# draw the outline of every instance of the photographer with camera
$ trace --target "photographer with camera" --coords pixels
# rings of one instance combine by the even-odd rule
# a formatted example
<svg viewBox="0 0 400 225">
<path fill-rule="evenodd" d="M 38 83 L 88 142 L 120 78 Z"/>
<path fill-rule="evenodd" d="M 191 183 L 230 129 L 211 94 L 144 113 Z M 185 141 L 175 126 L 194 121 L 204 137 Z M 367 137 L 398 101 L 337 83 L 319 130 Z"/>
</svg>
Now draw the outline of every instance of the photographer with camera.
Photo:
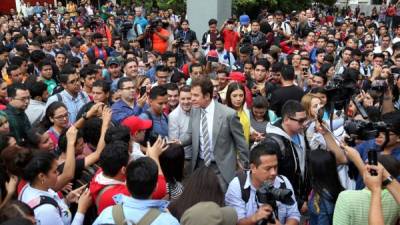
<svg viewBox="0 0 400 225">
<path fill-rule="evenodd" d="M 378 128 L 378 124 L 374 123 L 370 129 L 365 126 L 358 126 L 360 127 L 355 133 L 357 139 L 366 140 L 355 147 L 360 155 L 362 160 L 365 161 L 368 157 L 368 151 L 372 149 L 377 151 L 383 155 L 390 155 L 400 161 L 400 111 L 394 111 L 396 112 L 387 113 L 382 116 L 383 123 Z M 365 186 L 360 175 L 356 182 L 356 189 L 361 189 Z M 368 134 L 373 134 L 375 133 L 378 135 L 374 138 L 368 138 Z M 347 129 L 347 133 L 353 134 L 354 132 L 352 132 Z"/>
<path fill-rule="evenodd" d="M 286 177 L 278 174 L 278 152 L 280 152 L 280 147 L 274 140 L 267 138 L 253 147 L 250 153 L 250 171 L 245 171 L 241 173 L 231 181 L 225 196 L 225 202 L 227 206 L 234 207 L 238 215 L 238 225 L 265 224 L 269 223 L 295 225 L 299 224 L 300 214 L 298 210 L 292 185 Z"/>
<path fill-rule="evenodd" d="M 167 51 L 168 45 L 168 41 L 170 34 L 168 30 L 163 28 L 163 24 L 161 20 L 159 19 L 155 19 L 151 21 L 150 20 L 150 25 L 146 26 L 145 35 L 145 37 L 151 40 L 152 46 L 153 51 L 155 51 L 161 54 L 163 54 Z"/>
</svg>

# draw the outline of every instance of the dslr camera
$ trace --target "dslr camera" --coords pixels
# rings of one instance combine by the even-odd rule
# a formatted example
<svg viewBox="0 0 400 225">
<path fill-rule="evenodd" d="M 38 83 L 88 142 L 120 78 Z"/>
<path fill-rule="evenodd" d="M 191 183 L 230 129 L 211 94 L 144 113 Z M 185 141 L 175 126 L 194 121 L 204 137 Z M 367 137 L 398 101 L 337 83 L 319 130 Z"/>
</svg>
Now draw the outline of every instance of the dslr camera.
<svg viewBox="0 0 400 225">
<path fill-rule="evenodd" d="M 256 191 L 256 194 L 258 202 L 262 204 L 266 204 L 270 205 L 273 209 L 273 212 L 270 217 L 259 221 L 256 225 L 265 225 L 269 223 L 275 224 L 275 218 L 274 214 L 278 215 L 277 214 L 277 208 L 276 201 L 279 201 L 287 205 L 292 205 L 296 202 L 292 199 L 292 192 L 290 189 L 282 188 L 275 188 L 271 182 L 264 182 L 260 188 Z"/>
<path fill-rule="evenodd" d="M 356 139 L 361 140 L 367 140 L 375 138 L 379 135 L 379 132 L 385 132 L 389 129 L 386 123 L 381 121 L 379 122 L 372 122 L 360 120 L 347 120 L 344 124 L 344 129 L 349 136 L 350 137 L 345 139 L 346 143 L 350 146 L 356 146 L 355 141 Z"/>
</svg>

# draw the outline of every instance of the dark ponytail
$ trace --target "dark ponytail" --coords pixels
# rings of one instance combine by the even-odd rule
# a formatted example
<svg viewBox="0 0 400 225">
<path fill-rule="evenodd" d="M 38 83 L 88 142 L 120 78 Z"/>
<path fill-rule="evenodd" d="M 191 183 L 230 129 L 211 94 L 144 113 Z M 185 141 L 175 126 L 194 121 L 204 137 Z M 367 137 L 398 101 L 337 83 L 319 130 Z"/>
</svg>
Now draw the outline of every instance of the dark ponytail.
<svg viewBox="0 0 400 225">
<path fill-rule="evenodd" d="M 53 161 L 56 160 L 56 156 L 52 153 L 51 152 L 37 151 L 29 161 L 23 169 L 23 171 L 22 178 L 27 181 L 31 183 L 34 181 L 37 176 L 41 173 L 47 174 L 50 170 L 52 166 Z"/>
</svg>

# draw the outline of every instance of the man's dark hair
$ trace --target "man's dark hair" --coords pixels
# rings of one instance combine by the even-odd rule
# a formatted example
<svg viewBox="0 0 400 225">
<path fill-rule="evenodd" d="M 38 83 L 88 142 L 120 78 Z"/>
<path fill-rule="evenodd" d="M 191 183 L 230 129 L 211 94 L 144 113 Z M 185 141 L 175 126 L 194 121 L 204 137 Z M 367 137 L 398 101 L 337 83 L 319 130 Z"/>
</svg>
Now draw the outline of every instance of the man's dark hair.
<svg viewBox="0 0 400 225">
<path fill-rule="evenodd" d="M 297 112 L 304 112 L 305 110 L 301 103 L 295 100 L 288 100 L 282 107 L 281 111 L 282 117 L 283 118 L 291 117 L 295 117 Z"/>
<path fill-rule="evenodd" d="M 294 80 L 295 76 L 294 70 L 293 66 L 289 65 L 283 65 L 281 71 L 281 75 L 284 80 L 289 81 Z"/>
<path fill-rule="evenodd" d="M 199 67 L 203 68 L 202 64 L 198 63 L 194 63 L 190 65 L 189 68 L 189 73 L 192 73 L 194 67 Z"/>
<path fill-rule="evenodd" d="M 211 99 L 213 95 L 213 90 L 214 88 L 212 82 L 209 78 L 205 77 L 200 77 L 198 78 L 193 79 L 191 86 L 193 88 L 197 86 L 198 87 L 200 87 L 201 91 L 204 96 L 208 93 Z"/>
<path fill-rule="evenodd" d="M 28 89 L 24 84 L 20 83 L 13 83 L 13 84 L 7 87 L 7 94 L 9 98 L 13 98 L 17 96 L 16 95 L 17 90 L 28 90 Z"/>
<path fill-rule="evenodd" d="M 39 70 L 43 70 L 41 69 L 45 66 L 51 66 L 52 68 L 52 62 L 49 60 L 45 59 L 41 61 L 40 61 L 38 65 Z"/>
<path fill-rule="evenodd" d="M 219 22 L 215 19 L 210 19 L 208 22 L 208 24 L 209 26 L 215 24 L 215 25 Z"/>
<path fill-rule="evenodd" d="M 129 143 L 131 138 L 130 135 L 130 129 L 125 126 L 112 126 L 108 129 L 107 130 L 105 136 L 105 143 L 107 144 L 112 142 L 115 140 L 123 141 L 124 142 L 128 144 Z"/>
<path fill-rule="evenodd" d="M 58 55 L 62 55 L 66 56 L 66 53 L 63 51 L 56 51 L 55 56 L 56 58 Z"/>
<path fill-rule="evenodd" d="M 24 62 L 28 62 L 26 61 L 28 60 L 23 57 L 19 56 L 15 56 L 13 57 L 9 60 L 10 62 L 10 64 L 16 65 L 20 67 Z"/>
<path fill-rule="evenodd" d="M 170 70 L 167 66 L 163 65 L 159 65 L 157 66 L 156 67 L 156 74 L 161 71 L 162 72 L 170 72 Z"/>
<path fill-rule="evenodd" d="M 318 54 L 326 53 L 325 52 L 325 50 L 321 48 L 317 48 L 319 49 L 316 49 L 316 51 L 315 55 L 318 56 Z"/>
<path fill-rule="evenodd" d="M 70 66 L 68 66 L 66 65 L 61 71 L 59 77 L 59 81 L 64 84 L 66 84 L 68 81 L 69 76 L 74 74 L 76 73 L 76 69 L 74 67 Z"/>
<path fill-rule="evenodd" d="M 333 40 L 329 40 L 328 39 L 327 44 L 331 44 L 336 47 L 336 42 Z"/>
<path fill-rule="evenodd" d="M 165 89 L 166 87 L 167 91 L 170 90 L 168 91 L 173 91 L 178 90 L 179 92 L 179 88 L 177 84 L 175 83 L 168 83 L 165 85 Z"/>
<path fill-rule="evenodd" d="M 179 93 L 184 92 L 190 92 L 191 91 L 191 87 L 187 85 L 184 85 L 184 86 L 180 88 Z"/>
<path fill-rule="evenodd" d="M 261 163 L 260 157 L 264 155 L 277 155 L 280 150 L 279 144 L 274 140 L 271 138 L 267 138 L 257 144 L 251 149 L 250 154 L 250 160 L 249 158 L 250 164 L 254 164 L 257 168 Z"/>
<path fill-rule="evenodd" d="M 258 63 L 255 63 L 254 68 L 255 68 L 259 65 L 263 66 L 267 71 L 269 70 L 270 66 L 269 60 L 268 62 L 266 59 L 261 59 L 256 62 Z"/>
<path fill-rule="evenodd" d="M 100 118 L 96 117 L 92 118 L 91 118 L 85 122 L 82 130 L 84 142 L 91 145 L 91 146 L 96 147 L 99 141 L 101 134 L 102 121 Z"/>
<path fill-rule="evenodd" d="M 252 107 L 255 108 L 261 108 L 266 109 L 268 106 L 268 102 L 267 98 L 266 98 L 262 96 L 257 96 L 256 98 L 255 96 Z"/>
<path fill-rule="evenodd" d="M 30 57 L 31 61 L 36 64 L 37 63 L 38 63 L 42 60 L 46 58 L 46 56 L 44 52 L 40 50 L 35 50 L 31 53 Z"/>
<path fill-rule="evenodd" d="M 117 175 L 121 168 L 127 166 L 129 159 L 128 143 L 118 140 L 116 140 L 112 142 L 107 144 L 101 154 L 99 162 L 104 174 L 109 177 L 113 177 Z M 153 190 L 152 188 L 151 191 Z"/>
<path fill-rule="evenodd" d="M 89 75 L 93 75 L 97 74 L 97 69 L 89 64 L 89 65 L 84 66 L 80 71 L 80 77 L 84 79 Z"/>
<path fill-rule="evenodd" d="M 41 97 L 43 94 L 47 89 L 47 85 L 42 81 L 39 81 L 35 82 L 31 82 L 26 85 L 29 87 L 29 91 L 32 99 L 34 99 L 36 97 Z"/>
<path fill-rule="evenodd" d="M 104 80 L 97 80 L 93 83 L 92 87 L 101 87 L 103 92 L 105 93 L 109 93 L 111 88 L 111 87 L 110 83 Z"/>
<path fill-rule="evenodd" d="M 365 46 L 369 44 L 370 44 L 374 45 L 374 41 L 373 40 L 369 40 L 365 42 L 364 45 Z"/>
<path fill-rule="evenodd" d="M 167 94 L 167 88 L 164 86 L 157 86 L 153 87 L 150 91 L 149 95 L 149 99 L 153 100 L 157 99 L 158 96 L 166 96 Z"/>
<path fill-rule="evenodd" d="M 381 58 L 384 59 L 385 57 L 383 53 L 374 53 L 373 59 L 377 58 Z"/>
<path fill-rule="evenodd" d="M 122 90 L 123 86 L 124 83 L 129 82 L 133 82 L 133 80 L 129 77 L 124 77 L 120 78 L 117 84 L 117 88 L 120 90 Z"/>
<path fill-rule="evenodd" d="M 169 51 L 165 52 L 162 56 L 162 61 L 166 62 L 169 58 L 176 58 L 176 56 L 173 52 Z"/>
<path fill-rule="evenodd" d="M 157 182 L 158 173 L 158 169 L 157 165 L 154 160 L 148 157 L 142 157 L 130 163 L 127 168 L 126 173 L 127 180 L 126 181 L 128 189 L 133 198 L 144 200 L 149 199 L 152 193 L 156 186 Z"/>
<path fill-rule="evenodd" d="M 11 75 L 11 72 L 16 70 L 20 68 L 20 66 L 13 64 L 11 64 L 7 69 L 7 74 L 10 75 Z"/>
<path fill-rule="evenodd" d="M 353 50 L 352 48 L 348 47 L 344 48 L 344 49 L 342 53 L 343 55 L 345 51 L 350 51 L 351 53 L 349 54 L 352 54 Z"/>
</svg>

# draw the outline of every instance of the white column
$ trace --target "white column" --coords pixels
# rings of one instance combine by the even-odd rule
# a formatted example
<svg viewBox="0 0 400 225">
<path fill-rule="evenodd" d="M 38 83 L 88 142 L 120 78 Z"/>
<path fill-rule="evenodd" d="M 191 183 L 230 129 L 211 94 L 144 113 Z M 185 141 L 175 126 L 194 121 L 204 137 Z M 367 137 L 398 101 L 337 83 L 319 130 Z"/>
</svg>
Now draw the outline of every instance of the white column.
<svg viewBox="0 0 400 225">
<path fill-rule="evenodd" d="M 223 22 L 231 16 L 232 6 L 232 0 L 187 0 L 187 17 L 189 21 L 191 29 L 195 31 L 198 39 L 201 43 L 202 34 L 208 30 L 208 20 L 213 18 L 218 20 L 218 30 Z"/>
</svg>

